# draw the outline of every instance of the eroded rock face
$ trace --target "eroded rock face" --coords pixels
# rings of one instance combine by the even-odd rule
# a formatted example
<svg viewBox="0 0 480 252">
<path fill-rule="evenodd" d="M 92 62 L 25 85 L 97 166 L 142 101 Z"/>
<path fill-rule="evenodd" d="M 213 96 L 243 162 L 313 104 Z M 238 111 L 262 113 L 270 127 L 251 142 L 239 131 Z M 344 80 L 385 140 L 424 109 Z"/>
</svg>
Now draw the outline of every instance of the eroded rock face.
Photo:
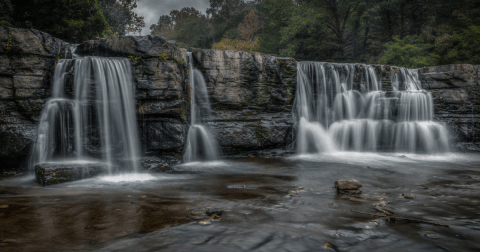
<svg viewBox="0 0 480 252">
<path fill-rule="evenodd" d="M 69 44 L 40 31 L 35 30 L 0 27 L 0 153 L 0 169 L 19 168 L 26 168 L 30 151 L 30 147 L 36 138 L 36 130 L 39 118 L 46 99 L 50 96 L 50 89 L 56 59 L 65 57 Z"/>
<path fill-rule="evenodd" d="M 87 41 L 79 45 L 76 52 L 83 55 L 114 57 L 126 57 L 130 56 L 147 58 L 150 57 L 158 57 L 165 53 L 165 55 L 171 58 L 180 56 L 178 46 L 174 41 L 170 41 L 159 35 L 149 35 L 147 36 L 126 36 L 107 38 Z"/>
<path fill-rule="evenodd" d="M 420 78 L 422 82 L 423 88 L 429 90 L 432 94 L 434 101 L 434 110 L 435 120 L 445 122 L 456 145 L 457 149 L 462 150 L 480 150 L 480 66 L 465 64 L 454 64 L 450 65 L 438 66 L 419 69 Z"/>
<path fill-rule="evenodd" d="M 229 51 L 195 49 L 192 53 L 194 65 L 203 73 L 208 90 L 213 113 L 211 117 L 203 119 L 211 129 L 217 140 L 226 154 L 236 154 L 249 150 L 275 148 L 285 148 L 292 140 L 293 127 L 294 123 L 291 112 L 296 84 L 296 61 L 291 58 L 280 58 L 259 53 L 253 53 Z"/>
</svg>

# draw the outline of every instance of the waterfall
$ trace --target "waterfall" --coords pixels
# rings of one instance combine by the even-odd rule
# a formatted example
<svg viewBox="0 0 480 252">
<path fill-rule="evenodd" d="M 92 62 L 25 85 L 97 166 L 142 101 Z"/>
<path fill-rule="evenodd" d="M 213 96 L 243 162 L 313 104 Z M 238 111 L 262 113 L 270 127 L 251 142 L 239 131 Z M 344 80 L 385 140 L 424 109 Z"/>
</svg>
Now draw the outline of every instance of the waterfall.
<svg viewBox="0 0 480 252">
<path fill-rule="evenodd" d="M 190 125 L 188 133 L 186 151 L 184 157 L 184 162 L 205 161 L 211 161 L 218 160 L 219 156 L 219 148 L 214 137 L 210 132 L 207 126 L 204 125 L 202 120 L 204 116 L 211 116 L 211 108 L 208 96 L 208 93 L 204 78 L 201 72 L 193 66 L 193 62 L 192 53 L 188 51 L 189 65 L 190 99 L 191 107 Z"/>
<path fill-rule="evenodd" d="M 52 97 L 47 102 L 42 112 L 36 141 L 32 155 L 33 164 L 60 161 L 80 162 L 91 159 L 102 159 L 111 174 L 115 167 L 120 167 L 126 171 L 139 171 L 140 146 L 138 140 L 138 131 L 136 123 L 134 89 L 131 65 L 129 59 L 86 57 L 73 60 L 60 60 L 55 70 Z M 70 64 L 74 64 L 73 99 L 66 95 L 64 85 L 65 85 L 66 67 Z"/>
<path fill-rule="evenodd" d="M 447 130 L 443 124 L 433 121 L 433 102 L 431 94 L 422 89 L 417 70 L 398 68 L 391 68 L 391 89 L 383 90 L 382 81 L 383 65 L 379 77 L 374 65 L 339 64 L 315 62 L 299 62 L 297 66 L 297 87 L 295 105 L 295 114 L 299 121 L 296 144 L 298 154 L 339 150 L 344 151 L 383 151 L 436 153 L 449 151 Z"/>
<path fill-rule="evenodd" d="M 326 74 L 325 68 L 321 65 L 316 63 L 308 64 L 301 64 L 297 63 L 297 87 L 294 107 L 297 108 L 293 116 L 299 119 L 296 144 L 297 153 L 304 154 L 311 152 L 323 152 L 336 150 L 336 145 L 327 133 L 324 126 L 328 127 L 330 112 L 327 108 L 329 93 L 331 86 L 327 86 L 325 74 Z M 312 88 L 315 81 L 317 85 L 315 90 Z M 318 81 L 323 79 L 323 82 Z"/>
</svg>

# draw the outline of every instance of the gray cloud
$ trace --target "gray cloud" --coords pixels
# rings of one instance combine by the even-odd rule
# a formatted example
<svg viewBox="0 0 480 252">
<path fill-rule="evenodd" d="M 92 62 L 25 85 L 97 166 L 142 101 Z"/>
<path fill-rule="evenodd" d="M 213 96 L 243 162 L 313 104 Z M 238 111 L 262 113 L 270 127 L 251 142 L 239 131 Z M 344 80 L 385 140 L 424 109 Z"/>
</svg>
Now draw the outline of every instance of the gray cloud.
<svg viewBox="0 0 480 252">
<path fill-rule="evenodd" d="M 142 31 L 142 35 L 148 35 L 150 32 L 150 26 L 155 23 L 157 23 L 158 19 L 161 15 L 169 15 L 171 10 L 179 10 L 184 7 L 193 7 L 205 14 L 207 8 L 209 7 L 209 0 L 138 0 L 137 5 L 138 6 L 135 11 L 137 14 L 144 17 L 145 27 Z"/>
</svg>

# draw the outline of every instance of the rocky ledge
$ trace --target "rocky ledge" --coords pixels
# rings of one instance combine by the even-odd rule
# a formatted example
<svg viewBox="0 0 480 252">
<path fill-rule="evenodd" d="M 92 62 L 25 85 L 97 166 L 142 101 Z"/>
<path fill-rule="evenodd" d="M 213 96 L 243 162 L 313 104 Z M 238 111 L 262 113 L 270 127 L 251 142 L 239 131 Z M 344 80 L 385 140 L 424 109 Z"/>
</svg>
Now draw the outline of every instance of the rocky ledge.
<svg viewBox="0 0 480 252">
<path fill-rule="evenodd" d="M 96 176 L 104 172 L 107 168 L 105 164 L 100 163 L 78 164 L 47 163 L 35 165 L 35 177 L 38 182 L 44 186 L 74 181 L 82 179 L 89 178 Z"/>
</svg>

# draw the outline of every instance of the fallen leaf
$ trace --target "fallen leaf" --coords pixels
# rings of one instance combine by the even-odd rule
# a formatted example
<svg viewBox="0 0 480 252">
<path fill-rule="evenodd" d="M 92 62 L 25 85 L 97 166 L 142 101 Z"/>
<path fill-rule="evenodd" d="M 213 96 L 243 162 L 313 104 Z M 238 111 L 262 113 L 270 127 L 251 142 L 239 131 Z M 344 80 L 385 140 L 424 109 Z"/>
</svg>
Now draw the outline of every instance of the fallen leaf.
<svg viewBox="0 0 480 252">
<path fill-rule="evenodd" d="M 10 206 L 6 205 L 0 205 L 0 208 L 8 208 Z"/>
<path fill-rule="evenodd" d="M 143 198 L 146 198 L 145 194 L 144 196 L 140 196 Z"/>
<path fill-rule="evenodd" d="M 116 209 L 116 211 L 120 211 L 122 209 Z"/>
</svg>

